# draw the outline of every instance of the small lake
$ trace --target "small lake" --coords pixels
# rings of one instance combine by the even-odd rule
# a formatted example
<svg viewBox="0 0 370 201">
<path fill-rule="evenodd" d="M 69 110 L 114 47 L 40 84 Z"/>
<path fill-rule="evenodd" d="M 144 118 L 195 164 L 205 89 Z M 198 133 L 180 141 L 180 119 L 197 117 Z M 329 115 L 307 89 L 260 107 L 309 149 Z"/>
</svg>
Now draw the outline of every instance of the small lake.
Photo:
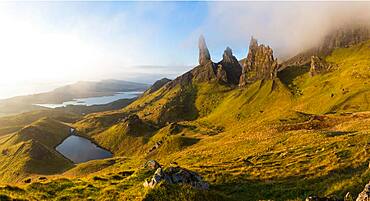
<svg viewBox="0 0 370 201">
<path fill-rule="evenodd" d="M 98 105 L 105 104 L 113 102 L 117 100 L 124 99 L 129 99 L 134 98 L 138 96 L 144 92 L 133 91 L 135 92 L 119 92 L 113 95 L 109 96 L 93 97 L 86 98 L 72 99 L 74 100 L 64 102 L 60 104 L 33 104 L 35 105 L 49 108 L 53 108 L 64 107 L 68 105 L 87 105 L 85 106 Z"/>
<path fill-rule="evenodd" d="M 57 151 L 75 163 L 80 163 L 85 162 L 91 160 L 109 158 L 113 156 L 112 153 L 104 149 L 99 147 L 88 139 L 79 136 L 73 135 L 72 135 L 67 138 L 59 145 L 56 148 Z"/>
</svg>

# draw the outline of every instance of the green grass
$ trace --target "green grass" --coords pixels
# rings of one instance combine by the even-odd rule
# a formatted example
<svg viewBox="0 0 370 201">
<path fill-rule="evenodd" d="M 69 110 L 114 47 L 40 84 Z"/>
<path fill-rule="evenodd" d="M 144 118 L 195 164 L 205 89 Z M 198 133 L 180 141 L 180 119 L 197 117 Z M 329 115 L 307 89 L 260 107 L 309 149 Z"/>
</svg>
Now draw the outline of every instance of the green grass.
<svg viewBox="0 0 370 201">
<path fill-rule="evenodd" d="M 229 200 L 303 200 L 307 195 L 333 196 L 342 197 L 348 192 L 356 196 L 370 179 L 369 165 L 370 139 L 369 83 L 370 73 L 370 40 L 357 46 L 335 50 L 326 60 L 335 66 L 334 70 L 325 74 L 310 77 L 306 68 L 291 67 L 279 75 L 279 79 L 258 81 L 243 88 L 233 88 L 213 82 L 207 83 L 196 83 L 186 87 L 164 88 L 140 98 L 122 110 L 97 113 L 88 115 L 73 125 L 79 133 L 92 139 L 102 146 L 114 152 L 116 159 L 92 161 L 78 165 L 61 175 L 50 176 L 46 181 L 38 181 L 28 185 L 19 185 L 22 190 L 0 189 L 0 195 L 23 199 L 29 197 L 37 199 L 82 200 Z M 143 168 L 144 162 L 152 157 L 166 167 L 172 162 L 176 162 L 182 167 L 199 172 L 210 185 L 210 191 L 200 191 L 187 186 L 163 186 L 152 189 L 143 188 L 142 183 L 154 173 Z M 133 113 L 138 114 L 143 121 L 143 129 L 138 129 L 135 135 L 128 133 L 122 119 Z M 10 161 L 14 170 L 0 177 L 12 178 L 20 168 L 25 168 L 24 160 Z M 0 145 L 11 141 L 13 135 L 0 136 Z M 21 141 L 9 147 L 9 152 L 16 152 L 22 145 Z M 50 121 L 45 127 L 43 134 L 54 127 Z M 150 153 L 148 152 L 158 141 L 162 141 L 161 145 Z M 50 146 L 59 138 L 52 138 L 51 142 L 46 141 L 41 144 Z M 36 122 L 38 130 L 43 128 L 43 123 Z M 145 125 L 154 125 L 154 129 L 145 129 Z M 166 123 L 168 120 L 177 124 Z"/>
</svg>

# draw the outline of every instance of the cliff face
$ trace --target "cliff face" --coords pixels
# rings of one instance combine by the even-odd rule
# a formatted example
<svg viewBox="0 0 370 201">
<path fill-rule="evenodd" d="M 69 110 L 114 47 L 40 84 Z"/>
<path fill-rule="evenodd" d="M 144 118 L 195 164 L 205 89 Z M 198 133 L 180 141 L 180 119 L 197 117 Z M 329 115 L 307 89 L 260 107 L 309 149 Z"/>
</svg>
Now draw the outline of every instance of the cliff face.
<svg viewBox="0 0 370 201">
<path fill-rule="evenodd" d="M 262 45 L 258 45 L 257 40 L 252 37 L 251 40 L 247 57 L 242 63 L 242 72 L 239 83 L 240 86 L 243 86 L 254 81 L 264 79 L 273 79 L 276 75 L 277 70 L 278 66 L 277 60 L 273 56 L 273 50 L 268 46 Z"/>
<path fill-rule="evenodd" d="M 346 28 L 338 29 L 334 31 L 325 37 L 321 45 L 318 47 L 317 52 L 318 55 L 327 55 L 331 53 L 334 49 L 339 48 L 343 48 L 352 46 L 359 43 L 370 39 L 370 28 L 368 27 L 363 26 L 359 26 L 357 27 L 350 27 Z"/>
<path fill-rule="evenodd" d="M 287 60 L 282 63 L 282 68 L 289 66 L 297 66 L 306 65 L 310 64 L 312 56 L 318 56 L 322 58 L 330 54 L 334 49 L 338 48 L 342 48 L 349 47 L 362 42 L 366 41 L 370 39 L 370 27 L 366 26 L 356 26 L 352 27 L 347 27 L 338 29 L 330 33 L 324 38 L 319 46 L 298 54 L 295 56 Z"/>
<path fill-rule="evenodd" d="M 236 58 L 233 54 L 231 48 L 227 47 L 224 52 L 223 57 L 223 58 L 217 65 L 217 78 L 220 82 L 227 83 L 233 85 L 238 85 L 242 70 L 242 68 L 240 64 Z"/>
</svg>

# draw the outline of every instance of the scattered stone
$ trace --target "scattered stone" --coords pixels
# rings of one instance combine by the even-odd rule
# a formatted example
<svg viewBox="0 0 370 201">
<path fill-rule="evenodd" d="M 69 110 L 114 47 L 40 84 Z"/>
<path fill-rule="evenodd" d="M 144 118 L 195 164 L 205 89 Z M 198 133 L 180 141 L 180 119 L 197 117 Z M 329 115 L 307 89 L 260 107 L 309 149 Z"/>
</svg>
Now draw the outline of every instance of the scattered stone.
<svg viewBox="0 0 370 201">
<path fill-rule="evenodd" d="M 45 177 L 39 177 L 39 180 L 43 181 L 48 179 Z"/>
<path fill-rule="evenodd" d="M 370 181 L 365 187 L 363 191 L 359 194 L 356 200 L 357 201 L 370 201 Z"/>
<path fill-rule="evenodd" d="M 152 188 L 159 184 L 159 183 L 176 184 L 186 184 L 190 185 L 195 188 L 205 190 L 209 188 L 209 184 L 203 181 L 201 177 L 195 172 L 194 172 L 178 166 L 174 167 L 170 167 L 164 170 L 160 167 L 156 170 L 153 176 L 150 181 L 146 180 L 143 184 L 145 188 L 146 187 Z"/>
</svg>

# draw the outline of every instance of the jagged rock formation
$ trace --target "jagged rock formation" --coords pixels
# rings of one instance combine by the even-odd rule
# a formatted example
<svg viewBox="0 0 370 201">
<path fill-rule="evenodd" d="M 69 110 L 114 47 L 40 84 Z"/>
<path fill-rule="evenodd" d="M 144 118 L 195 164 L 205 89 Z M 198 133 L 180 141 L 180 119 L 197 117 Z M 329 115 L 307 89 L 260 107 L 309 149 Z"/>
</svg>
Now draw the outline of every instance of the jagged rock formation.
<svg viewBox="0 0 370 201">
<path fill-rule="evenodd" d="M 202 34 L 199 39 L 198 45 L 199 49 L 199 63 L 200 65 L 204 65 L 211 61 L 211 59 L 210 54 L 208 49 L 204 38 Z"/>
<path fill-rule="evenodd" d="M 258 45 L 257 40 L 252 37 L 250 43 L 249 50 L 247 58 L 242 61 L 242 72 L 239 83 L 240 86 L 243 86 L 254 81 L 264 79 L 271 79 L 277 76 L 276 75 L 278 66 L 277 59 L 274 59 L 272 49 L 268 46 L 262 45 Z"/>
<path fill-rule="evenodd" d="M 331 69 L 331 65 L 324 60 L 317 56 L 312 56 L 311 59 L 310 70 L 309 72 L 311 76 L 318 75 L 316 74 L 321 74 L 327 72 Z"/>
<path fill-rule="evenodd" d="M 242 69 L 240 64 L 239 62 L 233 54 L 231 48 L 227 47 L 224 52 L 222 61 L 219 62 L 217 66 L 217 70 L 216 75 L 217 79 L 222 82 L 227 83 L 234 85 L 238 85 L 241 74 Z"/>
<path fill-rule="evenodd" d="M 330 54 L 334 49 L 338 48 L 342 48 L 349 47 L 353 45 L 357 44 L 370 39 L 370 26 L 354 26 L 352 27 L 346 27 L 338 29 L 330 33 L 324 38 L 319 46 L 308 50 L 293 57 L 287 60 L 282 63 L 282 69 L 288 66 L 295 66 L 308 65 L 310 62 L 312 56 L 317 56 L 324 57 Z"/>
<path fill-rule="evenodd" d="M 369 201 L 370 199 L 370 181 L 365 187 L 363 191 L 359 194 L 356 200 L 357 201 Z"/>
<path fill-rule="evenodd" d="M 203 36 L 201 36 L 199 40 L 199 61 L 200 65 L 199 65 L 190 71 L 177 78 L 168 85 L 171 87 L 173 87 L 177 85 L 184 86 L 188 85 L 192 83 L 197 83 L 213 81 L 220 81 L 221 83 L 233 85 L 238 85 L 239 81 L 239 78 L 241 74 L 241 67 L 238 61 L 232 53 L 232 51 L 228 46 L 226 49 L 223 56 L 223 60 L 218 63 L 213 63 L 210 59 L 209 53 Z"/>
<path fill-rule="evenodd" d="M 166 84 L 172 80 L 167 78 L 163 78 L 161 79 L 156 81 L 145 93 L 146 94 L 148 94 L 156 92 L 158 90 Z"/>
<path fill-rule="evenodd" d="M 201 177 L 195 172 L 179 167 L 180 166 L 171 167 L 164 169 L 160 166 L 158 162 L 152 160 L 149 164 L 155 164 L 149 167 L 153 170 L 153 167 L 158 167 L 155 172 L 151 180 L 150 181 L 146 180 L 143 184 L 144 188 L 145 187 L 153 188 L 161 182 L 163 182 L 167 184 L 186 184 L 190 185 L 195 188 L 205 190 L 209 188 L 209 184 L 203 181 Z"/>
</svg>

